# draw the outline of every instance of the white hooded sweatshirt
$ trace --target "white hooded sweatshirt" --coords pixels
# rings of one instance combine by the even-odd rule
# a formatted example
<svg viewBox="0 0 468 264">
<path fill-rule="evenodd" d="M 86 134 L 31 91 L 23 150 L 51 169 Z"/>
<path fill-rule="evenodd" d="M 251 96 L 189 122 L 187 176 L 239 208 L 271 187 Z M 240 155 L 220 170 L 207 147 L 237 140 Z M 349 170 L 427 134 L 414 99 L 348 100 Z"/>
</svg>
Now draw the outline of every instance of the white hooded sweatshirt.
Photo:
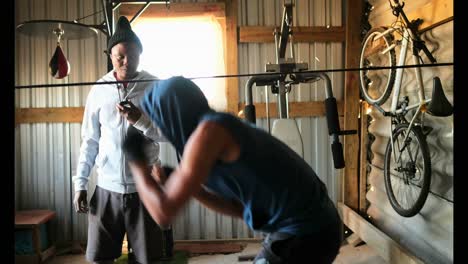
<svg viewBox="0 0 468 264">
<path fill-rule="evenodd" d="M 97 185 L 107 190 L 119 193 L 132 193 L 137 192 L 135 184 L 121 147 L 127 130 L 130 125 L 126 119 L 120 115 L 115 105 L 126 98 L 139 108 L 140 100 L 146 89 L 154 86 L 154 81 L 148 82 L 135 82 L 129 83 L 127 89 L 120 84 L 110 84 L 94 85 L 91 89 L 88 95 L 85 108 L 82 126 L 82 140 L 76 174 L 73 178 L 75 192 L 81 190 L 87 190 L 88 177 L 94 165 L 97 165 Z M 133 126 L 143 132 L 143 134 L 156 142 L 163 141 L 167 141 L 161 134 L 159 130 L 153 125 L 148 117 L 141 111 L 141 117 Z M 133 80 L 138 80 L 155 79 L 155 77 L 145 71 L 141 71 Z M 116 80 L 112 70 L 97 81 L 100 82 L 111 82 Z M 159 145 L 156 143 L 154 147 L 158 149 L 152 153 L 159 156 Z"/>
</svg>

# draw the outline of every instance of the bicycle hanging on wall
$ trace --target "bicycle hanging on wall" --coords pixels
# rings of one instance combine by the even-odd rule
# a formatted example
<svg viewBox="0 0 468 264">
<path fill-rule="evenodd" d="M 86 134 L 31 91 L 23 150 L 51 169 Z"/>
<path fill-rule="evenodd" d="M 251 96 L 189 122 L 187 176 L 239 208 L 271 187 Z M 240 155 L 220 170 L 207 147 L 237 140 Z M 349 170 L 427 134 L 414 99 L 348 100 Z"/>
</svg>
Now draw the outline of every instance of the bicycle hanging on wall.
<svg viewBox="0 0 468 264">
<path fill-rule="evenodd" d="M 405 217 L 411 217 L 417 214 L 422 208 L 427 198 L 430 189 L 431 177 L 431 164 L 429 148 L 426 139 L 432 128 L 424 125 L 424 117 L 425 113 L 435 116 L 450 116 L 453 112 L 453 107 L 447 99 L 442 88 L 441 82 L 438 77 L 433 77 L 433 89 L 431 98 L 426 98 L 425 94 L 420 65 L 424 63 L 420 54 L 422 50 L 431 63 L 436 63 L 436 60 L 426 46 L 417 29 L 422 23 L 421 19 L 409 21 L 403 10 L 404 4 L 397 0 L 388 0 L 393 13 L 398 19 L 389 27 L 382 27 L 371 29 L 364 38 L 360 55 L 360 70 L 359 74 L 361 95 L 369 104 L 374 106 L 380 112 L 391 119 L 391 136 L 388 142 L 384 156 L 384 177 L 386 192 L 391 205 L 398 214 Z M 400 97 L 404 69 L 406 58 L 408 47 L 412 50 L 414 70 L 418 87 L 418 102 L 410 104 L 408 96 Z M 393 90 L 393 94 L 389 111 L 385 111 L 382 106 L 390 96 Z M 405 118 L 411 110 L 416 110 L 409 121 Z M 399 49 L 398 64 L 396 60 L 397 46 Z M 362 68 L 379 67 L 379 70 L 364 69 Z"/>
</svg>

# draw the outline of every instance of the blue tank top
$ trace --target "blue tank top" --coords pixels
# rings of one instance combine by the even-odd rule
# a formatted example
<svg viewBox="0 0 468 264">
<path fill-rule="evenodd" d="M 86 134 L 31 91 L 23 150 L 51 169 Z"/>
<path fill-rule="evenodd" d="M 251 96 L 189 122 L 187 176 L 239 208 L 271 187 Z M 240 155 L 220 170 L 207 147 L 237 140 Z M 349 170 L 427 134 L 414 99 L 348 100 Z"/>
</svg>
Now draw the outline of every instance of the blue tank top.
<svg viewBox="0 0 468 264">
<path fill-rule="evenodd" d="M 298 235 L 312 234 L 324 228 L 327 224 L 336 223 L 338 216 L 335 207 L 329 197 L 325 186 L 310 166 L 295 152 L 282 142 L 261 129 L 256 127 L 229 114 L 212 112 L 204 115 L 200 122 L 210 121 L 217 122 L 228 129 L 240 146 L 241 152 L 239 159 L 231 163 L 217 162 L 205 184 L 210 190 L 227 199 L 234 199 L 240 201 L 244 207 L 243 217 L 248 226 L 254 230 L 265 232 L 283 232 Z"/>
<path fill-rule="evenodd" d="M 142 108 L 174 147 L 179 155 L 183 153 L 185 145 L 191 134 L 201 122 L 215 122 L 227 128 L 240 146 L 240 156 L 236 161 L 227 163 L 218 160 L 204 185 L 212 191 L 224 198 L 237 200 L 244 206 L 243 217 L 248 226 L 254 230 L 264 232 L 283 232 L 295 235 L 306 235 L 313 234 L 324 229 L 328 225 L 336 225 L 339 221 L 339 217 L 335 207 L 329 197 L 325 186 L 306 162 L 285 144 L 265 131 L 230 114 L 217 112 L 211 109 L 202 91 L 191 80 L 181 77 L 174 77 L 157 83 L 153 88 L 146 93 L 141 102 Z"/>
</svg>

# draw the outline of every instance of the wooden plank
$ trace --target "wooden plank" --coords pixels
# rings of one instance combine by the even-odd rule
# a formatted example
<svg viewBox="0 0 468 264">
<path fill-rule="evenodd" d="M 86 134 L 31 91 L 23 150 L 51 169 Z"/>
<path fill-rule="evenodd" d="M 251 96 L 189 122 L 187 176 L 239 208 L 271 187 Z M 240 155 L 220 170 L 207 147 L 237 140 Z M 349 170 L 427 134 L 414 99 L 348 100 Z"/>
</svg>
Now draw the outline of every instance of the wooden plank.
<svg viewBox="0 0 468 264">
<path fill-rule="evenodd" d="M 15 118 L 15 124 L 26 123 L 81 123 L 82 121 L 84 111 L 84 107 L 57 107 L 55 108 L 24 108 L 16 109 Z"/>
<path fill-rule="evenodd" d="M 205 241 L 194 242 L 190 242 L 176 241 L 174 244 L 174 251 L 186 251 L 192 254 L 214 254 L 212 253 L 222 254 L 237 253 L 242 251 L 245 247 L 245 243 L 227 242 Z"/>
<path fill-rule="evenodd" d="M 385 260 L 390 263 L 420 264 L 424 262 L 412 254 L 407 250 L 401 246 L 391 238 L 377 228 L 347 206 L 345 204 L 338 202 L 338 209 L 341 215 L 344 224 L 355 233 L 381 256 Z"/>
<path fill-rule="evenodd" d="M 298 117 L 316 117 L 325 116 L 325 106 L 324 102 L 320 101 L 314 101 L 310 102 L 289 102 L 289 117 L 293 118 Z M 254 103 L 256 114 L 256 118 L 266 118 L 266 103 Z M 275 103 L 269 103 L 269 112 L 270 118 L 278 118 L 277 104 Z M 338 116 L 343 116 L 343 102 L 339 101 L 337 102 L 338 112 Z M 238 114 L 238 116 L 244 118 L 243 110 L 245 106 L 245 103 L 239 103 L 239 109 L 241 109 Z"/>
<path fill-rule="evenodd" d="M 41 253 L 41 261 L 44 261 L 50 258 L 50 257 L 55 256 L 56 252 L 56 248 L 54 244 L 53 246 L 51 246 L 47 249 Z"/>
<path fill-rule="evenodd" d="M 423 23 L 419 28 L 423 30 L 430 27 L 443 21 L 449 21 L 454 17 L 453 8 L 453 0 L 432 0 L 423 5 L 422 6 L 420 1 L 406 1 L 405 4 L 404 10 L 407 16 L 410 21 L 419 18 L 423 19 Z M 371 24 L 375 27 L 389 25 L 394 22 L 396 17 L 392 13 L 388 1 L 380 1 L 382 6 L 378 6 L 378 10 L 375 10 L 370 13 Z"/>
<path fill-rule="evenodd" d="M 182 17 L 203 16 L 210 15 L 216 18 L 225 18 L 225 3 L 171 3 L 168 8 L 162 4 L 152 4 L 141 14 L 139 18 L 167 18 Z M 120 15 L 126 16 L 129 20 L 143 7 L 143 3 L 141 4 L 122 4 L 119 8 Z"/>
<path fill-rule="evenodd" d="M 454 17 L 452 16 L 450 17 L 449 17 L 436 23 L 430 25 L 424 28 L 419 30 L 419 31 L 421 34 L 425 32 L 426 31 L 432 30 L 432 29 L 437 27 L 443 24 L 447 23 L 451 21 L 453 21 Z"/>
<path fill-rule="evenodd" d="M 357 211 L 359 207 L 359 138 L 358 134 L 344 136 L 344 157 L 345 161 L 344 176 L 344 201 L 346 205 Z M 360 35 L 360 19 L 356 19 L 362 16 L 362 0 L 349 0 L 346 16 L 346 40 L 345 63 L 345 68 L 358 68 L 359 64 L 359 58 L 361 42 Z M 357 71 L 347 71 L 345 75 L 344 100 L 344 130 L 358 130 L 359 94 L 359 79 Z"/>
<path fill-rule="evenodd" d="M 56 216 L 56 214 L 54 211 L 46 210 L 25 210 L 23 211 L 16 211 L 15 214 L 15 228 L 17 228 L 27 226 L 37 226 L 41 224 L 45 223 Z"/>
<path fill-rule="evenodd" d="M 366 194 L 367 190 L 367 170 L 368 166 L 367 162 L 368 148 L 368 117 L 367 113 L 369 106 L 366 101 L 362 101 L 361 107 L 360 118 L 360 161 L 359 194 L 359 212 L 362 214 L 366 214 L 367 206 Z"/>
<path fill-rule="evenodd" d="M 32 228 L 32 238 L 34 250 L 36 254 L 36 255 L 41 256 L 41 245 L 40 230 L 38 225 L 37 225 Z"/>
<path fill-rule="evenodd" d="M 226 39 L 225 43 L 226 71 L 226 75 L 238 75 L 238 54 L 237 31 L 237 26 L 238 0 L 225 0 L 226 16 Z M 227 107 L 226 111 L 230 113 L 235 115 L 240 109 L 238 108 L 239 98 L 239 78 L 226 78 L 226 93 Z"/>
<path fill-rule="evenodd" d="M 413 19 L 419 18 L 423 19 L 423 24 L 419 27 L 422 29 L 430 26 L 446 19 L 454 16 L 453 9 L 453 0 L 432 0 L 424 6 L 415 8 L 414 10 L 407 13 L 407 16 L 410 21 Z"/>
<path fill-rule="evenodd" d="M 16 110 L 16 124 L 27 123 L 81 123 L 84 111 L 84 107 L 59 107 L 55 108 L 21 108 Z M 325 114 L 324 102 L 290 102 L 289 108 L 290 112 L 289 113 L 290 117 L 301 117 L 324 116 Z M 265 103 L 255 103 L 256 110 L 258 118 L 266 118 L 266 108 Z M 236 102 L 235 106 L 230 107 L 229 112 L 239 116 L 243 117 L 243 113 L 238 113 L 244 109 L 245 104 Z M 270 103 L 270 117 L 277 117 L 277 108 L 276 103 Z M 343 117 L 343 102 L 337 102 L 339 115 Z M 233 100 L 238 100 L 229 93 L 228 99 Z M 232 90 L 231 93 L 235 93 Z"/>
<path fill-rule="evenodd" d="M 293 41 L 297 43 L 298 42 L 345 42 L 345 28 L 342 26 L 324 27 L 326 26 L 317 26 L 315 27 L 293 27 Z M 256 43 L 258 42 L 263 43 L 270 42 L 274 42 L 274 37 L 273 33 L 275 28 L 274 26 L 244 26 L 239 28 L 239 43 Z M 280 30 L 277 26 L 278 32 Z"/>
</svg>

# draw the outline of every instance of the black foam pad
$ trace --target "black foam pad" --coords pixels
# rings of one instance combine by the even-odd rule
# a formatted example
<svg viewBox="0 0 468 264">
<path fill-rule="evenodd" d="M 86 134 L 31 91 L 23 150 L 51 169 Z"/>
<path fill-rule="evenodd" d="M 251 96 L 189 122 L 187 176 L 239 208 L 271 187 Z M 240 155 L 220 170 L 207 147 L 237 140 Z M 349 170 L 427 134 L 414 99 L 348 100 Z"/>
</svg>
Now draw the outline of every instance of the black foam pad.
<svg viewBox="0 0 468 264">
<path fill-rule="evenodd" d="M 337 142 L 333 142 L 331 146 L 333 159 L 334 161 L 334 165 L 335 169 L 345 168 L 345 165 L 343 153 L 343 149 L 342 145 L 338 140 Z"/>
<path fill-rule="evenodd" d="M 325 100 L 326 113 L 327 123 L 328 123 L 329 135 L 334 134 L 340 133 L 339 120 L 337 106 L 336 100 L 334 97 L 330 97 Z"/>
<path fill-rule="evenodd" d="M 255 106 L 253 105 L 246 105 L 244 109 L 245 118 L 250 122 L 255 124 L 256 122 Z"/>
</svg>

